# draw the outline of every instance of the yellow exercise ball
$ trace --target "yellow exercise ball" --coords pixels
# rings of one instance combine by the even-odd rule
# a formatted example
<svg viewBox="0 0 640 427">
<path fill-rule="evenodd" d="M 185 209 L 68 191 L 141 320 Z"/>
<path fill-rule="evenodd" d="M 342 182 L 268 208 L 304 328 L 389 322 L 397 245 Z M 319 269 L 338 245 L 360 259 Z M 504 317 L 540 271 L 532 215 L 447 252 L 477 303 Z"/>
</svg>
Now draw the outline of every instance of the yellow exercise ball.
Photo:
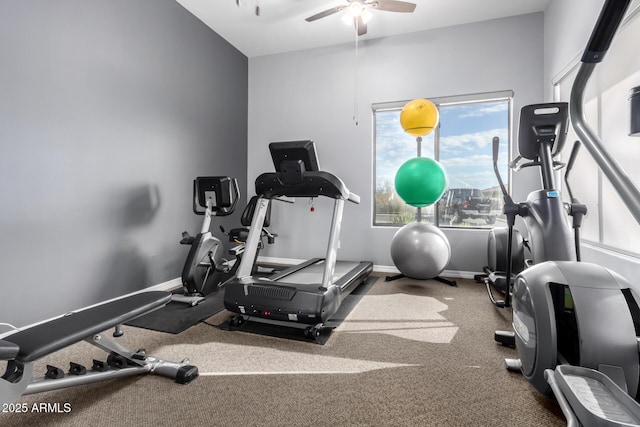
<svg viewBox="0 0 640 427">
<path fill-rule="evenodd" d="M 437 126 L 439 119 L 439 113 L 437 108 L 431 101 L 424 99 L 416 99 L 407 103 L 403 108 L 400 114 L 400 123 L 405 132 L 412 136 L 419 137 L 429 134 Z"/>
</svg>

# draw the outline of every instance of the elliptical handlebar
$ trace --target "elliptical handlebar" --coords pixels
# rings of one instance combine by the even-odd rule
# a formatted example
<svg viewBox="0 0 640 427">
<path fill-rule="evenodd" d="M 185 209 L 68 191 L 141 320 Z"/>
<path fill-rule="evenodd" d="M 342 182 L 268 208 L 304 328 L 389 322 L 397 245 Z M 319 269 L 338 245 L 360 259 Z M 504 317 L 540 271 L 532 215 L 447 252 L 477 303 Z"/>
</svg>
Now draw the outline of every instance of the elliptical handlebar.
<svg viewBox="0 0 640 427">
<path fill-rule="evenodd" d="M 517 155 L 513 160 L 508 163 L 508 167 L 511 169 L 515 169 L 517 168 L 519 163 L 522 158 L 522 156 L 521 155 Z"/>
<path fill-rule="evenodd" d="M 518 214 L 520 210 L 519 205 L 514 202 L 507 190 L 501 177 L 498 167 L 499 148 L 500 142 L 499 137 L 495 136 L 492 141 L 493 145 L 493 166 L 495 174 L 502 192 L 504 201 L 503 212 L 507 216 L 508 234 L 507 259 L 505 276 L 506 284 L 505 299 L 500 301 L 494 299 L 489 283 L 485 282 L 488 293 L 491 300 L 497 307 L 501 308 L 510 307 L 510 294 L 512 263 L 512 249 L 513 231 L 515 223 L 515 218 Z"/>
<path fill-rule="evenodd" d="M 574 232 L 574 236 L 576 255 L 576 260 L 581 262 L 580 237 L 579 229 L 581 228 L 582 219 L 588 212 L 587 206 L 581 203 L 573 194 L 569 181 L 569 177 L 579 151 L 581 145 L 580 141 L 576 140 L 572 148 L 564 177 L 565 184 L 570 198 L 570 202 L 568 205 L 568 214 L 573 218 L 572 225 Z"/>
<path fill-rule="evenodd" d="M 580 148 L 580 141 L 576 140 L 572 148 L 569 159 L 567 163 L 564 179 L 568 194 L 572 203 L 577 202 L 577 199 L 573 195 L 569 181 L 569 176 Z"/>
<path fill-rule="evenodd" d="M 631 0 L 607 0 L 601 11 L 597 22 L 593 30 L 590 38 L 581 60 L 584 63 L 597 63 L 602 61 L 622 20 Z"/>
<path fill-rule="evenodd" d="M 575 132 L 598 166 L 609 180 L 616 191 L 637 222 L 640 224 L 640 191 L 633 181 L 606 149 L 597 135 L 587 123 L 584 108 L 584 98 L 586 86 L 598 62 L 602 60 L 609 47 L 614 34 L 620 25 L 624 15 L 630 3 L 630 0 L 607 0 L 600 14 L 582 58 L 582 61 L 572 87 L 570 98 L 570 116 Z"/>
<path fill-rule="evenodd" d="M 517 172 L 527 167 L 538 166 L 542 166 L 542 163 L 539 161 L 532 161 L 524 163 L 518 163 L 523 158 L 519 156 L 513 160 L 509 163 L 509 167 L 516 172 Z M 567 165 L 565 163 L 553 160 L 552 162 L 552 166 L 554 170 L 558 170 L 563 168 Z"/>
<path fill-rule="evenodd" d="M 506 188 L 504 184 L 499 171 L 498 166 L 499 147 L 500 141 L 499 137 L 494 136 L 492 141 L 493 147 L 493 168 L 500 187 L 503 194 L 503 199 L 506 207 L 508 203 L 513 204 L 513 201 Z"/>
</svg>

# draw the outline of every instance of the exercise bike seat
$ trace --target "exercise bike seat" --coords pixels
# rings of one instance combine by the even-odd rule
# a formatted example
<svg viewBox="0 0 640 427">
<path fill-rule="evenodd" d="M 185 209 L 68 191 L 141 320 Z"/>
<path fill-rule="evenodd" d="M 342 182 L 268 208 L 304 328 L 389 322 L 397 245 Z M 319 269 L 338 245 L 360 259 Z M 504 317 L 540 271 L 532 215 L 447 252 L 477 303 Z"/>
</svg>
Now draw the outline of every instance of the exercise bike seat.
<svg viewBox="0 0 640 427">
<path fill-rule="evenodd" d="M 83 310 L 71 313 L 20 331 L 5 337 L 0 342 L 0 360 L 7 360 L 14 359 L 20 362 L 31 362 L 91 336 L 104 331 L 167 304 L 171 299 L 171 294 L 163 291 L 153 291 L 136 294 Z"/>
<path fill-rule="evenodd" d="M 229 242 L 246 242 L 249 232 L 249 228 L 252 222 L 253 217 L 258 200 L 258 196 L 253 196 L 248 203 L 241 215 L 240 221 L 243 227 L 234 228 L 229 231 Z M 268 206 L 263 227 L 269 227 L 270 223 L 271 205 Z"/>
</svg>

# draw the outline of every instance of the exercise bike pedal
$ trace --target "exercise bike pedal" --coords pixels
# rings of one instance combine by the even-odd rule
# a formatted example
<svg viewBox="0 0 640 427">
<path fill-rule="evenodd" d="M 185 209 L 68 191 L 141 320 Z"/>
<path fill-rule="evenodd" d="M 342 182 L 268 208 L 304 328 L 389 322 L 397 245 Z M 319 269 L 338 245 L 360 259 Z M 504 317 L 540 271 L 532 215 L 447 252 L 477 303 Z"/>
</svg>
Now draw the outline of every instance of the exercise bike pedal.
<svg viewBox="0 0 640 427">
<path fill-rule="evenodd" d="M 189 233 L 185 231 L 185 232 L 182 233 L 182 240 L 181 238 L 180 244 L 187 245 L 192 245 L 195 240 L 195 237 L 190 235 Z"/>
<path fill-rule="evenodd" d="M 191 293 L 183 294 L 177 293 L 172 295 L 172 301 L 175 302 L 185 303 L 193 307 L 203 302 L 206 298 L 202 294 L 196 293 Z"/>
</svg>

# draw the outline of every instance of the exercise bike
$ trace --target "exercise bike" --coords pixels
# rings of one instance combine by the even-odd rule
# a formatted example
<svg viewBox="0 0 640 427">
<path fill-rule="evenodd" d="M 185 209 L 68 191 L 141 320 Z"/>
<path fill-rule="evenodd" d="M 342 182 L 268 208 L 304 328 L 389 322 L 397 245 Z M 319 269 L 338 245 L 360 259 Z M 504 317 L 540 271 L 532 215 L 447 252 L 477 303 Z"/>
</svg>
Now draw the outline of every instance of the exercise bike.
<svg viewBox="0 0 640 427">
<path fill-rule="evenodd" d="M 578 153 L 579 143 L 575 143 L 568 164 L 555 160 L 564 148 L 568 126 L 568 103 L 546 103 L 526 106 L 522 108 L 520 116 L 518 140 L 519 155 L 508 165 L 516 172 L 528 167 L 540 167 L 542 189 L 530 193 L 525 202 L 515 203 L 508 193 L 498 169 L 499 138 L 493 138 L 493 167 L 504 198 L 504 212 L 507 218 L 507 228 L 495 228 L 490 231 L 488 239 L 488 266 L 484 266 L 484 280 L 490 300 L 499 308 L 510 307 L 511 287 L 514 276 L 532 265 L 548 260 L 558 260 L 577 261 L 579 252 L 579 229 L 587 208 L 571 195 L 571 203 L 563 203 L 555 182 L 555 172 L 566 166 L 565 181 L 570 195 L 571 193 L 569 183 L 567 178 Z M 528 232 L 526 241 L 514 227 L 516 216 L 522 217 Z M 492 288 L 497 289 L 505 295 L 504 300 L 497 300 L 494 296 Z M 573 218 L 573 234 L 567 215 Z M 525 247 L 530 254 L 531 258 L 525 258 Z"/>
<path fill-rule="evenodd" d="M 513 325 L 518 359 L 507 360 L 507 366 L 516 367 L 535 388 L 544 394 L 555 397 L 570 426 L 623 426 L 640 425 L 640 380 L 640 287 L 601 265 L 571 261 L 546 261 L 530 267 L 518 274 L 513 285 Z M 640 224 L 640 190 L 609 154 L 600 140 L 586 122 L 584 112 L 584 91 L 596 65 L 603 59 L 629 5 L 631 0 L 606 0 L 584 53 L 570 94 L 570 117 L 576 133 L 597 164 L 636 219 Z"/>
<path fill-rule="evenodd" d="M 210 230 L 212 218 L 230 215 L 234 210 L 239 198 L 239 191 L 237 180 L 224 176 L 198 177 L 193 181 L 193 212 L 197 215 L 203 215 L 203 220 L 200 232 L 193 237 L 186 231 L 182 233 L 181 244 L 191 246 L 188 254 L 181 275 L 183 290 L 182 294 L 177 293 L 172 295 L 172 301 L 184 303 L 194 306 L 204 301 L 205 295 L 218 289 L 224 281 L 232 277 L 239 264 L 234 260 L 228 260 L 222 257 L 223 247 L 221 240 L 211 234 Z M 241 256 L 239 251 L 235 257 Z"/>
<path fill-rule="evenodd" d="M 241 256 L 244 251 L 248 237 L 253 216 L 259 199 L 258 196 L 253 196 L 248 203 L 241 215 L 240 221 L 242 227 L 234 228 L 226 232 L 224 228 L 220 226 L 221 231 L 228 236 L 229 241 L 238 245 L 230 249 L 230 252 L 234 255 L 236 259 L 233 270 L 234 274 L 241 260 Z M 271 212 L 271 204 L 266 211 L 264 222 L 261 231 L 257 249 L 257 255 L 265 247 L 264 242 L 265 237 L 268 244 L 274 244 L 275 240 L 278 235 L 269 231 Z M 260 274 L 269 275 L 275 272 L 274 268 L 259 266 L 255 261 L 251 274 Z"/>
</svg>

